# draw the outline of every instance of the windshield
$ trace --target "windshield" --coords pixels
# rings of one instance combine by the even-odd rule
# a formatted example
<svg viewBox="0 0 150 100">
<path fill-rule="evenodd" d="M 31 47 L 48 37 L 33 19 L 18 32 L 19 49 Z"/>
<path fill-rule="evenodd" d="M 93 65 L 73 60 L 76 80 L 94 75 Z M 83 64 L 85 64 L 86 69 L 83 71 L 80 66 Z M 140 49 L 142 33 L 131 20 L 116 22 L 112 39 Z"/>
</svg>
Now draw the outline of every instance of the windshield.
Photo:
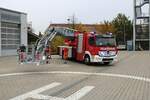
<svg viewBox="0 0 150 100">
<path fill-rule="evenodd" d="M 116 42 L 114 37 L 96 37 L 96 46 L 116 46 Z"/>
</svg>

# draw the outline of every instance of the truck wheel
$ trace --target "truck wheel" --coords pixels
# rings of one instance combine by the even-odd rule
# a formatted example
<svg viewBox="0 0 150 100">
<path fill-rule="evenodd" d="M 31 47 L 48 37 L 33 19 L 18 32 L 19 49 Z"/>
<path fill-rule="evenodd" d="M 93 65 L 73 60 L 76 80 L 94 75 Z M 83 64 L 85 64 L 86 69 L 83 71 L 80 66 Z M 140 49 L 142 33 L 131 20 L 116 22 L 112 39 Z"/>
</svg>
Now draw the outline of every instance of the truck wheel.
<svg viewBox="0 0 150 100">
<path fill-rule="evenodd" d="M 62 59 L 64 59 L 64 50 L 62 50 Z"/>
<path fill-rule="evenodd" d="M 84 63 L 88 65 L 90 64 L 90 58 L 87 54 L 84 59 Z"/>
</svg>

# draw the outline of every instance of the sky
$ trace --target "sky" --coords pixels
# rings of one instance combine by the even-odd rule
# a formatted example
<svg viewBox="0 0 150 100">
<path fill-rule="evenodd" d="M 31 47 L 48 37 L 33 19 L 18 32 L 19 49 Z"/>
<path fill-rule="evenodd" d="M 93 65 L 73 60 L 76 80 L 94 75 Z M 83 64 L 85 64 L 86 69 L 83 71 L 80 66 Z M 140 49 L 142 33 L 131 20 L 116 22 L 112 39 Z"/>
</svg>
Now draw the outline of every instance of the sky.
<svg viewBox="0 0 150 100">
<path fill-rule="evenodd" d="M 110 21 L 115 17 L 116 17 L 118 13 L 122 13 L 129 17 L 131 18 L 129 19 L 133 19 L 133 0 L 0 0 L 0 7 L 10 9 L 27 13 L 28 18 L 27 19 L 28 22 L 32 22 L 33 29 L 37 32 L 41 31 L 42 33 L 47 28 L 50 23 L 68 23 L 67 19 L 71 17 L 74 14 L 77 20 L 77 21 L 86 24 L 93 24 L 101 22 L 105 20 L 109 20 Z"/>
</svg>

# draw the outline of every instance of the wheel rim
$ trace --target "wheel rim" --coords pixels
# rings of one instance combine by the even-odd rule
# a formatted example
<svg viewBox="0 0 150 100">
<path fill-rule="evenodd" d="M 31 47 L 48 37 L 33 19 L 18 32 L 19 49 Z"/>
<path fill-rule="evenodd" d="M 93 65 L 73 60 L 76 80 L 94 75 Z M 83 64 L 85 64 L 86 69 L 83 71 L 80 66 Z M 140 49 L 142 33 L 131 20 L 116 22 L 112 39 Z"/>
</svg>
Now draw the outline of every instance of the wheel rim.
<svg viewBox="0 0 150 100">
<path fill-rule="evenodd" d="M 89 58 L 87 56 L 85 59 L 85 63 L 89 63 Z"/>
</svg>

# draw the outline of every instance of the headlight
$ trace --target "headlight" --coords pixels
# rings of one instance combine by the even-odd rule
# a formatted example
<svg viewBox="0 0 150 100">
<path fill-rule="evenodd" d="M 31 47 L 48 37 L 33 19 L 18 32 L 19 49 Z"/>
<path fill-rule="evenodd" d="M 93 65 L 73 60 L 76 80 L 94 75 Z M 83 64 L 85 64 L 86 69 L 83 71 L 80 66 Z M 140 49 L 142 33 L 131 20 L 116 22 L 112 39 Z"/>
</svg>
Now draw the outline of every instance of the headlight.
<svg viewBox="0 0 150 100">
<path fill-rule="evenodd" d="M 104 57 L 111 56 L 115 56 L 116 55 L 116 51 L 99 51 L 99 56 Z"/>
<path fill-rule="evenodd" d="M 106 56 L 106 52 L 104 51 L 99 51 L 99 56 Z"/>
<path fill-rule="evenodd" d="M 110 56 L 112 56 L 116 55 L 116 51 L 109 51 Z"/>
</svg>

